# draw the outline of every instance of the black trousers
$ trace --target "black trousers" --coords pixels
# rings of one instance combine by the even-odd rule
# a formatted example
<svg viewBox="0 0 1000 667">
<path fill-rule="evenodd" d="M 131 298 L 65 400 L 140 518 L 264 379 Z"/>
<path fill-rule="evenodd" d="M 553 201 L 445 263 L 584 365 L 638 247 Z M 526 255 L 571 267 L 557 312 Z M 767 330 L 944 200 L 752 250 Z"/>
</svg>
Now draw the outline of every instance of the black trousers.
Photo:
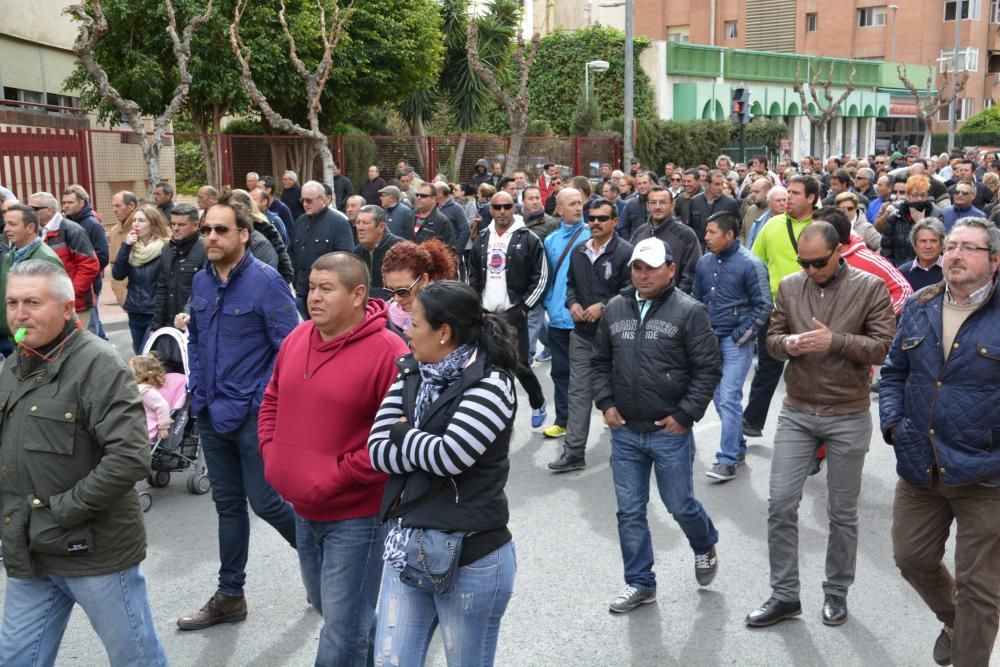
<svg viewBox="0 0 1000 667">
<path fill-rule="evenodd" d="M 528 363 L 529 341 L 527 316 L 523 305 L 518 305 L 501 314 L 504 320 L 514 328 L 517 333 L 518 351 L 518 364 L 515 370 L 515 375 L 528 395 L 529 403 L 532 409 L 536 409 L 542 406 L 545 401 L 543 392 L 539 382 Z"/>
<path fill-rule="evenodd" d="M 766 339 L 769 327 L 769 323 L 760 329 L 757 341 L 758 365 L 751 386 L 747 405 L 744 411 L 744 421 L 752 426 L 763 430 L 767 417 L 771 401 L 781 377 L 784 367 L 784 362 L 770 356 L 766 347 Z"/>
</svg>

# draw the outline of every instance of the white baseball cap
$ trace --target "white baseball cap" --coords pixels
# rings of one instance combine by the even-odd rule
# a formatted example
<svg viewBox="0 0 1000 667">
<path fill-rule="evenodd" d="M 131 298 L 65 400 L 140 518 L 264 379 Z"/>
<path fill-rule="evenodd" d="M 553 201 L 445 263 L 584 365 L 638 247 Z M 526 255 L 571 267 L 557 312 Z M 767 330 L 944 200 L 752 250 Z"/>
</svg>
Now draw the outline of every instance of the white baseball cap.
<svg viewBox="0 0 1000 667">
<path fill-rule="evenodd" d="M 635 246 L 629 262 L 630 267 L 635 261 L 640 260 L 652 268 L 658 268 L 666 263 L 673 263 L 674 260 L 669 246 L 663 241 L 654 237 L 645 239 Z"/>
</svg>

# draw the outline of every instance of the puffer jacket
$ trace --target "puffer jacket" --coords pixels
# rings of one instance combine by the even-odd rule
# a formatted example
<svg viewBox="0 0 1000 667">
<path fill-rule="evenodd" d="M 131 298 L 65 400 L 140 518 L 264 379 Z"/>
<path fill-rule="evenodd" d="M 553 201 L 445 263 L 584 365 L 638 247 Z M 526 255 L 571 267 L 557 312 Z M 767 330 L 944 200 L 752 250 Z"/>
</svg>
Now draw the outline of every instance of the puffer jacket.
<svg viewBox="0 0 1000 667">
<path fill-rule="evenodd" d="M 162 266 L 161 255 L 140 266 L 134 266 L 129 263 L 129 258 L 132 247 L 124 242 L 120 247 L 112 269 L 112 277 L 119 281 L 128 279 L 128 284 L 126 297 L 122 307 L 127 313 L 140 314 L 153 314 L 155 310 L 158 281 Z"/>
<path fill-rule="evenodd" d="M 760 259 L 738 241 L 734 240 L 731 245 L 718 254 L 708 253 L 702 256 L 697 263 L 692 296 L 706 306 L 715 334 L 720 337 L 730 337 L 739 347 L 753 342 L 759 329 L 767 323 L 773 306 L 770 290 L 767 268 Z"/>
<path fill-rule="evenodd" d="M 870 404 L 871 366 L 884 360 L 895 332 L 896 322 L 888 290 L 879 278 L 846 264 L 841 259 L 841 269 L 824 288 L 801 272 L 786 276 L 780 283 L 767 337 L 767 350 L 775 359 L 792 361 L 785 368 L 786 395 L 784 404 L 794 409 L 824 416 L 850 414 L 867 410 Z M 811 318 L 816 318 L 834 333 L 830 350 L 790 357 L 786 350 L 786 338 L 792 334 L 800 334 L 817 328 Z"/>
<path fill-rule="evenodd" d="M 885 440 L 895 448 L 898 476 L 917 486 L 930 486 L 934 468 L 944 484 L 954 486 L 1000 479 L 1000 364 L 1000 300 L 995 282 L 983 304 L 967 318 L 959 330 L 946 362 L 942 353 L 942 312 L 945 286 L 944 282 L 923 289 L 906 304 L 887 362 L 882 369 L 879 394 L 880 424 Z"/>
<path fill-rule="evenodd" d="M 914 222 L 907 202 L 903 202 L 896 207 L 896 213 L 890 216 L 882 233 L 880 253 L 897 267 L 913 259 L 915 255 L 910 238 L 910 232 Z M 940 209 L 933 205 L 925 217 L 933 217 L 940 220 L 942 216 Z"/>
<path fill-rule="evenodd" d="M 157 285 L 154 315 L 151 326 L 153 331 L 164 326 L 173 326 L 174 317 L 179 313 L 186 312 L 191 293 L 193 279 L 195 274 L 205 266 L 206 254 L 203 240 L 200 235 L 196 234 L 180 243 L 173 240 L 164 248 L 160 258 L 161 269 Z"/>
<path fill-rule="evenodd" d="M 145 559 L 146 536 L 135 483 L 149 474 L 150 461 L 144 410 L 135 381 L 121 356 L 109 345 L 86 331 L 76 330 L 68 334 L 63 352 L 22 381 L 17 377 L 17 356 L 8 357 L 0 372 L 0 496 L 4 521 L 0 524 L 6 573 L 9 577 L 28 578 L 46 573 L 61 576 L 103 575 L 129 568 Z M 29 497 L 40 499 L 36 509 Z"/>
<path fill-rule="evenodd" d="M 619 411 L 630 429 L 637 432 L 651 432 L 661 429 L 654 422 L 668 416 L 687 428 L 702 418 L 721 377 L 721 356 L 718 341 L 713 333 L 705 307 L 691 297 L 670 285 L 651 303 L 645 318 L 640 322 L 635 288 L 625 288 L 608 303 L 595 335 L 591 372 L 592 387 L 595 404 L 602 412 L 613 406 Z"/>
</svg>

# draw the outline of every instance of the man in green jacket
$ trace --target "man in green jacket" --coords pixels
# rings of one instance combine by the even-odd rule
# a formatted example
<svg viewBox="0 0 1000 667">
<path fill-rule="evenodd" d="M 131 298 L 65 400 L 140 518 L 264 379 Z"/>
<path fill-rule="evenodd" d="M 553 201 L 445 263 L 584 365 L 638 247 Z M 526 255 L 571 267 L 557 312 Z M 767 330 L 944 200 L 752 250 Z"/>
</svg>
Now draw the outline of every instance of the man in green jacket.
<svg viewBox="0 0 1000 667">
<path fill-rule="evenodd" d="M 45 260 L 58 266 L 65 271 L 63 263 L 56 253 L 43 242 L 39 234 L 40 222 L 36 212 L 29 206 L 22 204 L 15 204 L 8 207 L 3 216 L 4 224 L 4 233 L 7 238 L 10 248 L 0 263 L 0 303 L 4 303 L 8 273 L 14 264 L 31 259 Z M 5 317 L 0 317 L 0 353 L 8 357 L 13 349 L 9 339 L 12 335 Z"/>
<path fill-rule="evenodd" d="M 167 665 L 154 625 L 140 566 L 146 551 L 146 536 L 135 483 L 149 474 L 150 460 L 144 409 L 131 373 L 114 348 L 79 327 L 74 310 L 74 288 L 67 274 L 51 262 L 37 259 L 19 262 L 10 270 L 6 287 L 6 314 L 10 331 L 26 330 L 15 355 L 7 359 L 0 370 L 0 499 L 2 519 L 0 527 L 7 578 L 0 636 L 0 665 L 52 665 L 74 604 L 80 604 L 104 645 L 111 665 Z"/>
</svg>

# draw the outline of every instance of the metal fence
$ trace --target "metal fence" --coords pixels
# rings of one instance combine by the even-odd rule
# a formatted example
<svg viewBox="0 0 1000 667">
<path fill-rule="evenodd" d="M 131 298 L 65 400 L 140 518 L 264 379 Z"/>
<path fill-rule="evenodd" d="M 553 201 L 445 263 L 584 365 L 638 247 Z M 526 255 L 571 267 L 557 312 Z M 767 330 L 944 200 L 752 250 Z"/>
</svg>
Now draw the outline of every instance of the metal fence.
<svg viewBox="0 0 1000 667">
<path fill-rule="evenodd" d="M 142 197 L 147 194 L 147 171 L 138 142 L 132 131 L 108 130 L 61 130 L 34 128 L 17 128 L 0 130 L 0 182 L 21 197 L 43 189 L 57 195 L 69 184 L 78 182 L 90 192 L 96 210 L 110 223 L 111 195 L 127 189 Z M 244 187 L 247 172 L 272 175 L 279 184 L 283 171 L 292 169 L 302 181 L 322 178 L 322 163 L 309 139 L 288 136 L 228 135 L 211 136 L 179 133 L 165 136 L 160 158 L 161 178 L 177 185 L 180 191 L 192 196 L 193 190 L 214 180 L 223 187 Z M 509 137 L 479 136 L 382 137 L 376 136 L 337 136 L 328 138 L 330 148 L 344 175 L 352 180 L 356 191 L 367 178 L 368 167 L 376 164 L 386 181 L 396 176 L 398 163 L 404 159 L 426 180 L 440 173 L 453 182 L 467 182 L 473 177 L 477 160 L 502 161 L 509 146 Z M 535 180 L 546 162 L 560 165 L 565 173 L 596 177 L 601 163 L 619 164 L 622 153 L 617 139 L 606 137 L 525 137 L 516 169 L 526 170 L 530 180 Z M 217 178 L 210 179 L 205 166 L 205 148 L 218 166 Z"/>
</svg>

